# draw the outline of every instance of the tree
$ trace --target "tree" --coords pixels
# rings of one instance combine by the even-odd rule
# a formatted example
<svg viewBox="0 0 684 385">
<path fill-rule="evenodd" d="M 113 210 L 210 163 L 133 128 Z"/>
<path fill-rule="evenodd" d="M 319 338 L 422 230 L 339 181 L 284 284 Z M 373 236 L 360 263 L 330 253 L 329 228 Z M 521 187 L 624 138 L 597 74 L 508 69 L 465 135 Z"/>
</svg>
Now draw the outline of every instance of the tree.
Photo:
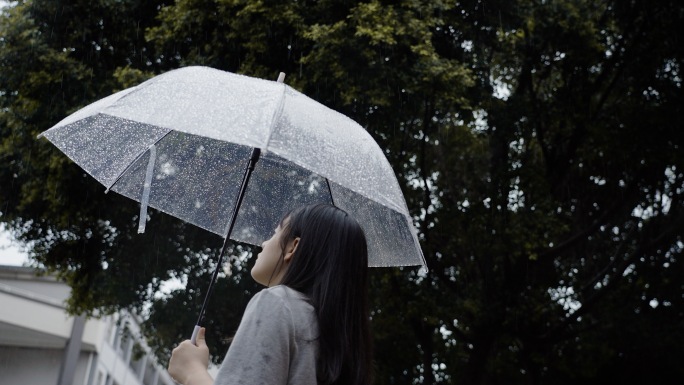
<svg viewBox="0 0 684 385">
<path fill-rule="evenodd" d="M 453 200 L 445 208 L 455 213 L 440 217 L 448 231 L 434 231 L 444 245 L 457 233 L 456 248 L 461 257 L 472 258 L 472 263 L 456 263 L 456 288 L 462 301 L 477 305 L 459 307 L 460 338 L 473 344 L 464 368 L 458 371 L 468 383 L 490 383 L 500 380 L 538 383 L 550 379 L 554 383 L 609 379 L 636 382 L 680 373 L 671 360 L 676 347 L 645 340 L 641 336 L 666 334 L 680 339 L 681 310 L 675 310 L 682 292 L 652 289 L 681 275 L 681 205 L 682 179 L 680 150 L 681 82 L 672 70 L 681 66 L 681 51 L 668 33 L 674 19 L 683 15 L 675 4 L 552 2 L 545 4 L 518 3 L 513 7 L 478 3 L 465 15 L 472 25 L 483 26 L 464 33 L 463 41 L 470 50 L 477 78 L 492 85 L 487 93 L 476 95 L 487 123 L 480 124 L 485 160 L 470 152 L 466 157 L 450 150 L 454 142 L 444 142 L 436 167 L 443 175 L 440 191 Z M 465 192 L 452 191 L 462 174 L 454 174 L 481 158 L 481 183 L 468 181 Z M 673 326 L 660 330 L 650 328 L 655 319 Z M 438 258 L 436 264 L 445 271 L 455 270 Z M 449 273 L 439 279 L 448 283 Z M 636 357 L 648 350 L 649 357 Z"/>
<path fill-rule="evenodd" d="M 683 227 L 684 162 L 682 150 L 682 49 L 677 27 L 684 17 L 684 7 L 673 1 L 474 1 L 451 2 L 227 1 L 126 2 L 123 7 L 106 2 L 62 4 L 47 0 L 18 3 L 0 18 L 0 37 L 0 159 L 0 217 L 21 239 L 32 242 L 36 262 L 57 271 L 73 285 L 72 311 L 109 311 L 153 300 L 147 332 L 158 351 L 166 352 L 189 331 L 194 319 L 179 315 L 198 300 L 219 240 L 156 212 L 144 236 L 132 235 L 137 207 L 120 197 L 101 194 L 101 187 L 35 135 L 80 106 L 157 73 L 180 66 L 199 64 L 271 79 L 280 71 L 288 72 L 287 83 L 363 124 L 382 146 L 399 177 L 416 224 L 430 271 L 411 269 L 373 269 L 372 291 L 377 383 L 521 383 L 663 382 L 683 375 L 676 359 L 683 354 Z M 248 297 L 257 289 L 246 274 L 250 262 L 234 259 L 235 275 L 219 282 L 208 319 L 227 322 L 210 326 L 215 358 L 220 359 Z M 169 276 L 187 277 L 188 289 L 154 301 L 153 291 Z M 246 256 L 251 250 L 238 245 L 232 255 Z"/>
<path fill-rule="evenodd" d="M 60 2 L 36 1 L 19 3 L 2 14 L 0 61 L 3 68 L 0 82 L 2 110 L 0 118 L 3 187 L 0 193 L 2 219 L 19 239 L 29 242 L 36 262 L 57 273 L 75 289 L 69 305 L 74 312 L 111 311 L 121 306 L 139 306 L 170 272 L 183 261 L 188 247 L 192 247 L 195 238 L 203 245 L 207 241 L 201 237 L 183 238 L 199 232 L 170 219 L 159 218 L 160 229 L 168 228 L 171 237 L 152 232 L 141 237 L 132 236 L 134 206 L 120 196 L 103 194 L 103 188 L 47 143 L 36 139 L 38 134 L 81 106 L 147 76 L 149 58 L 145 57 L 144 41 L 140 31 L 128 28 L 132 25 L 140 28 L 153 21 L 155 4 L 131 2 L 124 12 L 114 4 L 85 2 L 65 5 Z M 121 282 L 106 279 L 112 276 L 124 277 L 131 290 L 121 290 Z M 142 60 L 141 70 L 130 68 Z M 138 24 L 131 22 L 140 16 Z M 139 254 L 148 256 L 140 260 Z"/>
</svg>

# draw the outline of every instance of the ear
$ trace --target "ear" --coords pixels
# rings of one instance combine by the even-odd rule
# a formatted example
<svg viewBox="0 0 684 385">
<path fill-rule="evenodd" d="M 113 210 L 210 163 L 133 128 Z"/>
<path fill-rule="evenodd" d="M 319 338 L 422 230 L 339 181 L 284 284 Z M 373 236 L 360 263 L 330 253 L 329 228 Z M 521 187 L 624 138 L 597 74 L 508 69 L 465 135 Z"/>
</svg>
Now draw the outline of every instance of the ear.
<svg viewBox="0 0 684 385">
<path fill-rule="evenodd" d="M 285 262 L 290 262 L 292 258 L 300 240 L 300 239 L 301 238 L 297 237 L 289 243 L 286 248 L 285 251 L 283 258 Z"/>
</svg>

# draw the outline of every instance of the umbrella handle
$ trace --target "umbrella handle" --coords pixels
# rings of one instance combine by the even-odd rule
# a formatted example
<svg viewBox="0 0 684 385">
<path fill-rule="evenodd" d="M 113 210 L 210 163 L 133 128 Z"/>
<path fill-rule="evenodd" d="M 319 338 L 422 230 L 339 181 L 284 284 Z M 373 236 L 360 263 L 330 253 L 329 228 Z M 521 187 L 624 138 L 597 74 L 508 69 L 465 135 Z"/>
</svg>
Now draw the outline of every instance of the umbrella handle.
<svg viewBox="0 0 684 385">
<path fill-rule="evenodd" d="M 211 295 L 220 269 L 223 264 L 223 260 L 228 242 L 234 226 L 238 212 L 242 202 L 251 174 L 254 170 L 256 164 L 260 157 L 261 152 L 261 148 L 253 148 L 250 157 L 250 159 L 245 170 L 240 188 L 230 220 L 226 236 L 225 236 L 223 245 L 219 254 L 218 262 L 211 277 L 207 291 L 200 311 L 198 319 L 191 338 L 191 342 L 196 345 L 196 336 L 203 322 L 206 306 Z"/>
<path fill-rule="evenodd" d="M 194 327 L 190 341 L 191 341 L 193 345 L 197 346 L 196 340 L 198 335 L 199 331 L 201 328 L 199 325 L 195 325 Z"/>
</svg>

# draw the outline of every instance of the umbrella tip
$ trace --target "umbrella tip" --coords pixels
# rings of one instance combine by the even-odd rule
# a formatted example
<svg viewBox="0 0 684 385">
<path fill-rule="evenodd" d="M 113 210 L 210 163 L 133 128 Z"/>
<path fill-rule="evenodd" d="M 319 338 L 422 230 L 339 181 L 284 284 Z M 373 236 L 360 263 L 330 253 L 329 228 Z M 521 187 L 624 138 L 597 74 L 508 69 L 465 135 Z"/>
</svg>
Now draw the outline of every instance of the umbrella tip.
<svg viewBox="0 0 684 385">
<path fill-rule="evenodd" d="M 287 75 L 283 72 L 280 72 L 278 77 L 277 80 L 278 83 L 284 83 L 285 75 Z"/>
</svg>

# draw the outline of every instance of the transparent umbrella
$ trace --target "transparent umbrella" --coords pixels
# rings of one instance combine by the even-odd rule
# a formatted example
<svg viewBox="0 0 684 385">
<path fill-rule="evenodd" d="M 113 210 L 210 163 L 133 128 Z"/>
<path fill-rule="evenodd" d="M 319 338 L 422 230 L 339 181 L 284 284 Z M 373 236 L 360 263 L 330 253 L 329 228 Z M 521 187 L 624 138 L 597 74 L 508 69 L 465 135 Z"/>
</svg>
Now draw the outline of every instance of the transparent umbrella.
<svg viewBox="0 0 684 385">
<path fill-rule="evenodd" d="M 243 76 L 205 67 L 186 67 L 171 71 L 100 100 L 74 113 L 41 134 L 105 187 L 141 203 L 139 231 L 144 232 L 148 205 L 228 239 L 258 245 L 269 238 L 280 217 L 289 210 L 306 204 L 324 202 L 340 207 L 358 220 L 368 237 L 369 266 L 397 266 L 426 265 L 406 204 L 395 175 L 382 150 L 363 127 L 347 117 L 324 106 L 283 83 Z M 209 298 L 218 267 L 206 292 Z M 198 325 L 202 322 L 204 310 L 203 304 Z M 226 242 L 218 260 L 220 267 Z"/>
</svg>

